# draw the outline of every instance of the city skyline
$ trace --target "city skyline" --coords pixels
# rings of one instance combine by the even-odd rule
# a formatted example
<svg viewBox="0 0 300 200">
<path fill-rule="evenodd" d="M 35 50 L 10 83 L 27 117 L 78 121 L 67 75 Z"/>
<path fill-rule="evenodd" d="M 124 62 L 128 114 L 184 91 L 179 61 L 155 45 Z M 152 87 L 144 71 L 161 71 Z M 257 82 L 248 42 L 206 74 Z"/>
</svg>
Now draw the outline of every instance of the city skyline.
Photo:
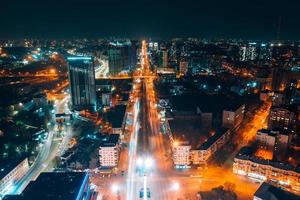
<svg viewBox="0 0 300 200">
<path fill-rule="evenodd" d="M 300 1 L 243 0 L 126 0 L 32 0 L 22 1 L 12 0 L 1 3 L 0 64 L 0 200 L 196 200 L 300 200 L 300 14 Z"/>
</svg>

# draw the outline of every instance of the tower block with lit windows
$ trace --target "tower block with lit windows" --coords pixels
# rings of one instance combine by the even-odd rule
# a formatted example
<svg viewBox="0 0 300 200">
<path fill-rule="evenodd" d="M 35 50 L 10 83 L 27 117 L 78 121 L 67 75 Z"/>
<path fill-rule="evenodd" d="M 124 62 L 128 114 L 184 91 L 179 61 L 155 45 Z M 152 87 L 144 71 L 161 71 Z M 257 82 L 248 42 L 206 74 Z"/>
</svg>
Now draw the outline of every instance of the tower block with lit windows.
<svg viewBox="0 0 300 200">
<path fill-rule="evenodd" d="M 93 57 L 88 57 L 79 56 L 77 57 L 67 57 L 68 63 L 68 68 L 69 76 L 70 88 L 72 107 L 73 110 L 86 110 L 95 111 L 97 103 L 96 102 L 95 75 Z"/>
</svg>

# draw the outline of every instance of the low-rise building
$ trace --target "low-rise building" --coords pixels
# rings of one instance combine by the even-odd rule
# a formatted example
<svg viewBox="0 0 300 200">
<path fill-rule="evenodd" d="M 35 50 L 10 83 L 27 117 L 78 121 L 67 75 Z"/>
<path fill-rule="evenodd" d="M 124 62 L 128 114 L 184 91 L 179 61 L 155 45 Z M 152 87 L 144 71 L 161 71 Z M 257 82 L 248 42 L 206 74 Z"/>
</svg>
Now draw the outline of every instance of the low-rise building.
<svg viewBox="0 0 300 200">
<path fill-rule="evenodd" d="M 260 158 L 253 156 L 255 150 L 250 147 L 243 147 L 234 159 L 233 168 L 233 173 L 249 177 L 249 178 L 254 179 L 258 181 L 272 181 L 280 185 L 285 186 L 289 186 L 293 187 L 300 184 L 300 167 L 294 167 L 288 164 Z"/>
<path fill-rule="evenodd" d="M 118 166 L 120 150 L 119 144 L 120 142 L 120 135 L 118 134 L 111 134 L 102 142 L 99 148 L 99 157 L 100 167 L 103 168 L 112 168 Z"/>
<path fill-rule="evenodd" d="M 29 169 L 28 159 L 26 158 L 20 158 L 22 159 L 10 160 L 2 160 L 0 163 L 0 200 L 5 194 L 9 194 L 13 189 L 14 184 L 18 182 L 21 178 L 25 176 Z"/>
<path fill-rule="evenodd" d="M 191 146 L 188 141 L 175 141 L 173 144 L 173 149 L 172 147 L 173 155 L 173 161 L 175 168 L 185 168 L 189 167 L 191 163 L 190 154 Z"/>
<path fill-rule="evenodd" d="M 232 134 L 233 133 L 231 129 L 225 128 L 220 128 L 222 129 L 218 129 L 213 136 L 209 137 L 206 142 L 203 143 L 198 150 L 198 157 L 194 162 L 194 164 L 206 164 L 207 162 L 215 152 L 221 148 L 225 144 L 228 142 Z M 195 162 L 196 161 L 197 159 L 197 162 Z"/>
</svg>

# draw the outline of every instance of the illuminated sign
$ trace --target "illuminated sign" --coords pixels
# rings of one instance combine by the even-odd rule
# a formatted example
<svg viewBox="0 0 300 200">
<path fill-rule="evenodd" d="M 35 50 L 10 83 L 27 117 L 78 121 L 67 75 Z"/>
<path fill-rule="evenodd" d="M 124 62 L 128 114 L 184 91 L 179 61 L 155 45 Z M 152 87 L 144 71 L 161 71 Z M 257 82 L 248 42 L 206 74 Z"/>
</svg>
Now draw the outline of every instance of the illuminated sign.
<svg viewBox="0 0 300 200">
<path fill-rule="evenodd" d="M 67 60 L 92 60 L 92 58 L 90 57 L 68 57 Z"/>
</svg>

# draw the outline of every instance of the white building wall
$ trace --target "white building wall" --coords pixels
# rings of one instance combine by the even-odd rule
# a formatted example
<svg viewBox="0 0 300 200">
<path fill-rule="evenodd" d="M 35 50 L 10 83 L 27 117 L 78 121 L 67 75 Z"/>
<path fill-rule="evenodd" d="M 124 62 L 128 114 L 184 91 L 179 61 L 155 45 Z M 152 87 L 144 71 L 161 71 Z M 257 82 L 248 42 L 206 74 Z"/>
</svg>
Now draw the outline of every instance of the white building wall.
<svg viewBox="0 0 300 200">
<path fill-rule="evenodd" d="M 189 145 L 179 145 L 174 147 L 173 148 L 173 161 L 175 166 L 178 165 L 184 165 L 189 166 L 191 162 L 190 155 L 191 146 Z"/>
<path fill-rule="evenodd" d="M 116 167 L 118 165 L 119 157 L 119 150 L 118 146 L 114 146 L 112 147 L 100 147 L 99 150 L 99 158 L 100 166 L 103 167 Z"/>
</svg>

